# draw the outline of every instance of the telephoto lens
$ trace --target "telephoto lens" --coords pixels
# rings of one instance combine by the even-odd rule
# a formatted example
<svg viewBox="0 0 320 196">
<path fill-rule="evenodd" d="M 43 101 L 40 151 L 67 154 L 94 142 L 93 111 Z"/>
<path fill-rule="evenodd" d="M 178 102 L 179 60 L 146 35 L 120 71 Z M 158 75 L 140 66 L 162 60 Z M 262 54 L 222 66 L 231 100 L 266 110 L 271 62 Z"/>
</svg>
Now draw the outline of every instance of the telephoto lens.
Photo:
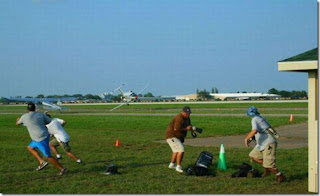
<svg viewBox="0 0 320 196">
<path fill-rule="evenodd" d="M 201 133 L 202 133 L 202 129 L 200 128 L 196 128 L 196 132 Z"/>
</svg>

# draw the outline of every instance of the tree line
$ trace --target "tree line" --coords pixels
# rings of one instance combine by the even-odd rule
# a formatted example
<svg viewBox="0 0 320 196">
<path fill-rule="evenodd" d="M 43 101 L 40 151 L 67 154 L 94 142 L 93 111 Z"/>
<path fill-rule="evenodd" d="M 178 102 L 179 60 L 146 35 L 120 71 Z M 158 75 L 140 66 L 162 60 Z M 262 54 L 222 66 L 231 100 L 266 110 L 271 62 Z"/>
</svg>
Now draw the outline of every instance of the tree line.
<svg viewBox="0 0 320 196">
<path fill-rule="evenodd" d="M 290 91 L 282 90 L 278 90 L 274 88 L 272 88 L 268 90 L 268 94 L 273 94 L 282 95 L 280 96 L 284 98 L 299 99 L 308 98 L 308 96 L 307 92 L 303 90 L 301 91 L 295 91 L 297 90 Z"/>
<path fill-rule="evenodd" d="M 49 95 L 45 96 L 44 94 L 40 94 L 36 96 L 24 96 L 26 97 L 19 96 L 15 96 L 15 98 L 60 98 L 65 97 L 63 98 L 70 97 L 74 97 L 78 99 L 79 100 L 102 100 L 102 99 L 99 95 L 87 94 L 86 95 L 78 94 L 68 95 L 70 94 L 58 95 Z M 113 101 L 121 101 L 121 94 L 115 95 L 111 95 L 110 93 L 110 99 Z M 147 93 L 143 95 L 141 94 L 138 95 L 138 97 L 154 97 L 152 93 L 151 92 L 147 92 Z M 2 103 L 6 101 L 5 98 L 6 97 L 1 97 L 0 100 Z"/>
<path fill-rule="evenodd" d="M 292 90 L 294 91 L 278 90 L 274 88 L 272 88 L 268 90 L 268 94 L 275 94 L 279 95 L 283 98 L 300 99 L 304 99 L 308 98 L 307 92 L 303 90 L 302 91 Z M 213 98 L 210 94 L 210 92 L 205 89 L 201 90 L 197 89 L 196 91 L 197 95 L 197 98 L 201 100 L 209 100 Z M 219 92 L 217 88 L 216 87 L 212 87 L 211 93 L 217 93 Z M 244 93 L 248 93 L 245 91 L 241 92 Z M 236 93 L 240 93 L 239 91 Z"/>
</svg>

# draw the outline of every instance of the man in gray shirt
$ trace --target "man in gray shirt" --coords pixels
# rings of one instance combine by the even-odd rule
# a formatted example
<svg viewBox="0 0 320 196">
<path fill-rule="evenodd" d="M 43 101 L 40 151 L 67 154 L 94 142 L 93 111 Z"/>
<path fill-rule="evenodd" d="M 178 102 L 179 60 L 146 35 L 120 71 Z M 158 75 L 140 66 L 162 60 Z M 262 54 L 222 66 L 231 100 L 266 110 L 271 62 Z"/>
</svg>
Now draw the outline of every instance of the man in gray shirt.
<svg viewBox="0 0 320 196">
<path fill-rule="evenodd" d="M 59 162 L 51 155 L 49 144 L 50 135 L 45 125 L 51 122 L 51 119 L 47 116 L 42 113 L 36 112 L 35 111 L 35 104 L 33 103 L 29 103 L 27 108 L 29 112 L 21 116 L 21 118 L 17 118 L 16 125 L 20 125 L 22 124 L 27 127 L 30 136 L 32 140 L 27 147 L 31 154 L 38 160 L 40 164 L 37 169 L 39 171 L 46 167 L 48 163 L 44 161 L 43 160 L 35 149 L 39 149 L 43 155 L 47 158 L 49 162 L 55 165 L 60 171 L 59 175 L 63 175 L 63 174 L 67 173 L 68 170 L 63 168 Z"/>
<path fill-rule="evenodd" d="M 252 130 L 245 139 L 245 145 L 249 148 L 249 142 L 252 137 L 255 137 L 256 141 L 256 145 L 250 153 L 249 156 L 252 160 L 263 166 L 265 170 L 262 177 L 268 176 L 270 172 L 274 173 L 277 177 L 277 182 L 282 182 L 285 178 L 283 174 L 276 168 L 276 156 L 277 140 L 267 131 L 271 126 L 264 118 L 260 116 L 257 107 L 252 106 L 247 110 L 247 115 L 252 118 Z"/>
</svg>

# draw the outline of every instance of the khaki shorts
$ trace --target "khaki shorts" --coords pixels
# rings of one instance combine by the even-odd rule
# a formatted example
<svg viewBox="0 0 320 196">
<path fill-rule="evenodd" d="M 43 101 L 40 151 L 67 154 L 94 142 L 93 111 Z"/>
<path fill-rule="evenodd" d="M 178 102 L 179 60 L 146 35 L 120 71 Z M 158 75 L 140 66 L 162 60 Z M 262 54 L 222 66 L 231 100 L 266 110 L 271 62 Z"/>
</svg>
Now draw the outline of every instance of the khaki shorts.
<svg viewBox="0 0 320 196">
<path fill-rule="evenodd" d="M 252 157 L 258 159 L 262 159 L 263 161 L 263 167 L 268 168 L 276 168 L 276 149 L 277 145 L 276 143 L 272 143 L 268 145 L 267 145 L 263 151 L 259 151 L 256 147 L 250 152 L 249 157 Z"/>
<path fill-rule="evenodd" d="M 65 150 L 63 151 L 69 152 L 71 151 L 71 147 L 69 146 L 68 142 L 64 143 L 65 142 L 58 142 L 56 138 L 55 138 L 51 140 L 50 143 L 51 145 L 55 147 L 60 146 Z"/>
<path fill-rule="evenodd" d="M 171 138 L 170 138 L 166 140 L 169 145 L 174 153 L 177 152 L 184 152 L 184 146 L 181 142 L 180 140 L 175 137 Z"/>
</svg>

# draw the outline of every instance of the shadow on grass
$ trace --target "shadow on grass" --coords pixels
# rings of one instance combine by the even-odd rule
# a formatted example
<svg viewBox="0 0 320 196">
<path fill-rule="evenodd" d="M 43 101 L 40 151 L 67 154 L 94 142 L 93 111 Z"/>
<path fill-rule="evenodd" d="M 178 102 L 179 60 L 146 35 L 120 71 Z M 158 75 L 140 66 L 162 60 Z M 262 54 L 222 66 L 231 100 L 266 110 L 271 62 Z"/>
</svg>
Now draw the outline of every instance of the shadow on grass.
<svg viewBox="0 0 320 196">
<path fill-rule="evenodd" d="M 308 173 L 307 172 L 305 173 L 299 174 L 288 176 L 286 176 L 286 181 L 289 182 L 296 180 L 303 180 L 308 179 Z"/>
<path fill-rule="evenodd" d="M 124 166 L 119 166 L 119 168 L 131 168 L 146 167 L 150 166 L 159 165 L 165 164 L 168 162 L 163 161 L 163 162 L 147 163 L 130 163 Z"/>
</svg>

